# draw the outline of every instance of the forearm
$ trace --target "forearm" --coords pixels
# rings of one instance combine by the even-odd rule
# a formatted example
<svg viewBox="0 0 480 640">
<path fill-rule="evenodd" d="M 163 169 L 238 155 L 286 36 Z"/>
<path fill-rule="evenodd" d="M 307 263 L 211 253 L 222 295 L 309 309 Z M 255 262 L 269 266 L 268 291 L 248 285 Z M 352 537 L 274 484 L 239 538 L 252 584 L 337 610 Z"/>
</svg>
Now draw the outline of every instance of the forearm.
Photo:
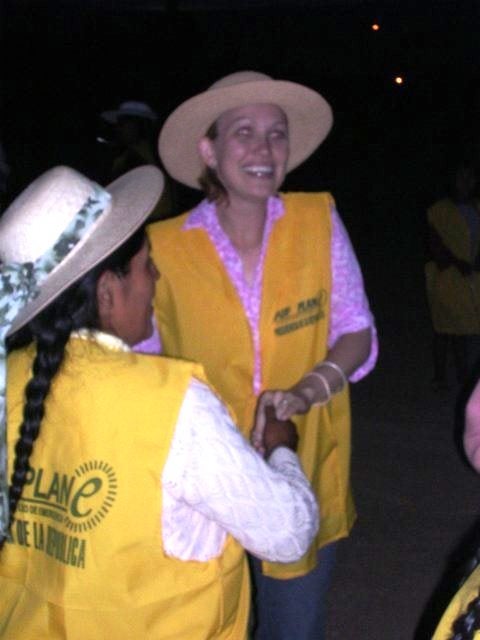
<svg viewBox="0 0 480 640">
<path fill-rule="evenodd" d="M 255 480 L 256 500 L 262 495 L 261 504 L 256 504 L 254 520 L 251 513 L 245 513 L 245 521 L 239 526 L 231 522 L 225 522 L 224 527 L 253 555 L 265 561 L 286 563 L 296 561 L 306 553 L 319 528 L 319 516 L 317 504 L 308 482 L 302 470 L 297 455 L 287 448 L 281 447 L 275 449 L 266 464 L 269 478 L 262 481 L 263 487 Z"/>
<path fill-rule="evenodd" d="M 370 354 L 372 339 L 370 327 L 358 331 L 342 335 L 328 351 L 325 360 L 334 362 L 340 366 L 348 378 L 363 364 Z"/>
<path fill-rule="evenodd" d="M 332 395 L 343 390 L 349 377 L 363 364 L 370 354 L 371 344 L 371 331 L 369 327 L 360 331 L 343 335 L 337 341 L 333 347 L 328 350 L 325 360 L 319 362 L 310 370 L 306 371 L 304 375 L 291 390 L 305 392 L 311 404 L 321 404 L 329 401 Z"/>
<path fill-rule="evenodd" d="M 473 267 L 470 263 L 457 257 L 446 245 L 436 230 L 431 226 L 429 226 L 429 249 L 431 258 L 440 270 L 443 270 L 451 266 L 455 267 L 462 272 L 468 272 Z"/>
<path fill-rule="evenodd" d="M 175 499 L 200 514 L 232 535 L 244 547 L 254 555 L 270 561 L 289 562 L 297 560 L 305 553 L 318 529 L 318 509 L 315 498 L 295 453 L 284 447 L 275 448 L 267 463 L 253 450 L 236 428 L 226 410 L 210 391 L 197 383 L 182 408 L 163 479 Z"/>
</svg>

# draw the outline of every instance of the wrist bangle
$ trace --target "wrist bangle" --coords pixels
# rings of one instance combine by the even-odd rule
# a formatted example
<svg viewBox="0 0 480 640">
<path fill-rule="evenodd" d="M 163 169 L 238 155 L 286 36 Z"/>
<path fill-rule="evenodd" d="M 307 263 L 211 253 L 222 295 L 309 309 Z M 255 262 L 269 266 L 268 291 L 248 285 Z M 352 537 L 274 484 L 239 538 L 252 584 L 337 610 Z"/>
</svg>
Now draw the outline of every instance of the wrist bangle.
<svg viewBox="0 0 480 640">
<path fill-rule="evenodd" d="M 326 399 L 322 401 L 314 402 L 312 406 L 319 406 L 327 404 L 330 400 L 332 395 L 331 389 L 327 379 L 319 371 L 313 370 L 306 374 L 303 379 L 314 376 L 320 379 L 323 385 L 327 395 Z"/>
<path fill-rule="evenodd" d="M 336 363 L 332 361 L 328 360 L 324 360 L 316 366 L 320 367 L 325 366 L 329 367 L 334 370 L 340 375 L 341 379 L 341 387 L 337 391 L 340 392 L 347 386 L 348 382 L 346 375 L 342 368 Z"/>
</svg>

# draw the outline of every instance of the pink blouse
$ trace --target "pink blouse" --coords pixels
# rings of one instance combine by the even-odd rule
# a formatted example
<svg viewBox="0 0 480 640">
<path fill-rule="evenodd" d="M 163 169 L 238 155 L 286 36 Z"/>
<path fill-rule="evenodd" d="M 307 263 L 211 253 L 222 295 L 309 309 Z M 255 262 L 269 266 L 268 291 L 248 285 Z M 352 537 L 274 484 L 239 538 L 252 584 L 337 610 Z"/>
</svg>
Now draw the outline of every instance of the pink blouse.
<svg viewBox="0 0 480 640">
<path fill-rule="evenodd" d="M 480 473 L 480 380 L 476 385 L 466 405 L 465 428 L 463 439 L 465 452 L 468 459 L 476 471 Z"/>
<path fill-rule="evenodd" d="M 371 351 L 368 358 L 350 377 L 350 382 L 356 382 L 366 375 L 374 366 L 378 352 L 378 343 L 375 325 L 364 290 L 362 274 L 346 230 L 335 208 L 331 208 L 332 232 L 331 252 L 332 286 L 328 347 L 331 348 L 342 335 L 358 331 L 370 327 L 372 335 Z M 192 210 L 185 223 L 184 230 L 195 228 L 203 228 L 211 239 L 240 298 L 251 329 L 254 348 L 254 375 L 253 384 L 255 393 L 259 394 L 262 390 L 261 369 L 261 348 L 259 330 L 260 308 L 264 260 L 271 231 L 276 221 L 284 215 L 284 206 L 280 197 L 273 197 L 268 199 L 266 221 L 260 256 L 251 287 L 244 279 L 241 259 L 218 221 L 215 204 L 205 200 Z M 151 338 L 137 345 L 134 350 L 149 353 L 161 353 L 161 341 L 156 329 Z"/>
</svg>

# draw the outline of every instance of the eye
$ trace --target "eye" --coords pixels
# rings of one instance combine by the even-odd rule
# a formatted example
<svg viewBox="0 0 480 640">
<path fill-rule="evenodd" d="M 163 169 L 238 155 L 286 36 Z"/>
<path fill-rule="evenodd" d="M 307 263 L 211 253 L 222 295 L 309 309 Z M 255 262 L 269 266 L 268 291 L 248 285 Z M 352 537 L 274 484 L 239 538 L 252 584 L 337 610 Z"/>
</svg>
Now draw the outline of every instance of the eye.
<svg viewBox="0 0 480 640">
<path fill-rule="evenodd" d="M 250 136 L 251 135 L 251 131 L 250 127 L 244 126 L 243 126 L 236 130 L 235 135 L 240 138 L 246 138 Z"/>
<path fill-rule="evenodd" d="M 280 140 L 284 140 L 288 138 L 288 131 L 284 129 L 274 129 L 270 134 L 271 138 Z"/>
</svg>

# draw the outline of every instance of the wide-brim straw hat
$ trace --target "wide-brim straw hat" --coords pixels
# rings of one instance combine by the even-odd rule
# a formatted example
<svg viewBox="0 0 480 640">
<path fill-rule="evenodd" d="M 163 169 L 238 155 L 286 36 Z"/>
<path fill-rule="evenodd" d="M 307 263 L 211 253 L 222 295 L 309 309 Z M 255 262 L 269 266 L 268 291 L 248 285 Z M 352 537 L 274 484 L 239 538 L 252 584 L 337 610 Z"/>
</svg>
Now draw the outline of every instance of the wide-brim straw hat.
<svg viewBox="0 0 480 640">
<path fill-rule="evenodd" d="M 186 185 L 197 189 L 200 188 L 198 179 L 204 167 L 197 148 L 198 142 L 221 114 L 230 109 L 251 104 L 274 104 L 279 106 L 287 116 L 289 128 L 290 151 L 286 171 L 290 171 L 307 159 L 326 137 L 333 123 L 332 111 L 326 100 L 317 92 L 305 86 L 293 82 L 273 79 L 265 74 L 252 71 L 241 71 L 222 78 L 206 90 L 182 103 L 165 121 L 159 136 L 159 154 L 166 169 L 173 178 Z"/>
<path fill-rule="evenodd" d="M 157 115 L 149 105 L 143 102 L 135 101 L 127 101 L 120 104 L 118 108 L 113 110 L 108 110 L 101 113 L 101 118 L 112 124 L 116 124 L 121 117 L 133 117 L 145 119 L 153 122 L 157 120 Z"/>
<path fill-rule="evenodd" d="M 81 239 L 60 263 L 55 267 L 41 284 L 39 295 L 26 304 L 14 321 L 8 333 L 12 333 L 27 323 L 71 285 L 122 245 L 142 224 L 153 210 L 163 191 L 164 179 L 160 170 L 153 166 L 143 166 L 126 173 L 105 188 L 112 198 L 101 214 L 85 232 Z M 0 261 L 5 264 L 33 262 L 45 254 L 56 242 L 89 198 L 93 198 L 98 185 L 70 167 L 60 166 L 49 170 L 28 186 L 3 213 L 0 219 Z"/>
</svg>

